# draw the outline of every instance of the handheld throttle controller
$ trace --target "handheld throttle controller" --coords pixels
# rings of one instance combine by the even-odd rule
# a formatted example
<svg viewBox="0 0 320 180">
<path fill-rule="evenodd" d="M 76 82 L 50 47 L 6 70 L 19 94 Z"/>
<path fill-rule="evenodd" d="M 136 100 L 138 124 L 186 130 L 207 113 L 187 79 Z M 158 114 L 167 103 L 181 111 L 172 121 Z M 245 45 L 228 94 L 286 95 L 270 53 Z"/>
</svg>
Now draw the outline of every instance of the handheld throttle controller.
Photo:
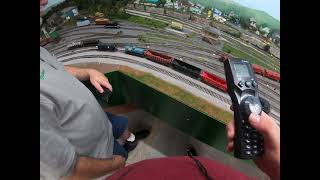
<svg viewBox="0 0 320 180">
<path fill-rule="evenodd" d="M 110 99 L 112 95 L 112 92 L 107 88 L 103 87 L 103 91 L 104 89 L 103 93 L 100 93 L 97 89 L 96 92 L 102 100 L 106 102 L 107 103 L 109 103 Z"/>
<path fill-rule="evenodd" d="M 264 151 L 263 146 L 264 141 L 263 136 L 254 129 L 250 124 L 248 120 L 250 113 L 261 114 L 262 110 L 269 108 L 267 107 L 263 107 L 258 94 L 258 86 L 254 72 L 251 65 L 248 61 L 240 59 L 231 58 L 223 62 L 224 66 L 226 78 L 227 82 L 228 92 L 231 98 L 234 112 L 235 132 L 234 157 L 242 159 L 253 159 L 257 157 L 262 155 Z M 267 105 L 265 101 L 263 101 L 263 105 Z"/>
</svg>

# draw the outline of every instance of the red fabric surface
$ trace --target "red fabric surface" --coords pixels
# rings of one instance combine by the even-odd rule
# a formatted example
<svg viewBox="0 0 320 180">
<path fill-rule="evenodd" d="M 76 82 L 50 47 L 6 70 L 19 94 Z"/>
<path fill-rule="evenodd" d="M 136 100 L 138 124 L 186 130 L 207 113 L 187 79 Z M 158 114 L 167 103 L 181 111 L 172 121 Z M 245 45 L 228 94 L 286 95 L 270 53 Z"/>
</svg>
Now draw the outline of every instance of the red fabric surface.
<svg viewBox="0 0 320 180">
<path fill-rule="evenodd" d="M 207 178 L 203 175 L 200 171 L 194 160 L 189 157 L 185 156 L 180 156 L 178 157 L 159 158 L 153 159 L 145 160 L 128 166 L 115 172 L 112 176 L 108 177 L 107 180 L 167 180 L 171 179 L 178 180 L 203 180 Z M 248 177 L 248 176 L 238 171 L 220 163 L 200 157 L 196 157 L 202 164 L 206 168 L 209 175 L 215 180 L 252 180 L 257 178 Z"/>
</svg>

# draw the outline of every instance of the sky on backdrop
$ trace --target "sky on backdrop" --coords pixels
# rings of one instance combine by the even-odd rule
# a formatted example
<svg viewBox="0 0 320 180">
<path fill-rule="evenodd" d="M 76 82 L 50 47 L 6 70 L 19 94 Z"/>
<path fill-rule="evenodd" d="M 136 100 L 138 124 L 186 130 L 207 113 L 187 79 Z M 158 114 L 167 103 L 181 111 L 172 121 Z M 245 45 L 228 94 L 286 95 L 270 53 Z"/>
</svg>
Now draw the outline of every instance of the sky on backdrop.
<svg viewBox="0 0 320 180">
<path fill-rule="evenodd" d="M 280 0 L 232 0 L 236 2 L 237 2 L 242 5 L 250 8 L 264 11 L 273 17 L 280 21 Z"/>
<path fill-rule="evenodd" d="M 261 10 L 266 12 L 273 17 L 280 21 L 280 0 L 232 0 L 242 5 L 251 8 Z M 48 3 L 47 7 L 49 7 L 56 4 L 65 1 L 63 0 L 48 0 Z"/>
</svg>

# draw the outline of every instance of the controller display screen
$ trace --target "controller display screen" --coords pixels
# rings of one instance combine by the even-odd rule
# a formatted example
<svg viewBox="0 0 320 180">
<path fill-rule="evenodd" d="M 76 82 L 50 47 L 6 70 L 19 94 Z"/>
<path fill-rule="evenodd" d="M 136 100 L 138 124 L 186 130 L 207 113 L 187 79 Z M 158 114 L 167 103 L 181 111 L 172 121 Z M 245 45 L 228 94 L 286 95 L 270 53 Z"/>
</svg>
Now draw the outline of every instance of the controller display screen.
<svg viewBox="0 0 320 180">
<path fill-rule="evenodd" d="M 236 72 L 236 74 L 238 79 L 242 79 L 244 77 L 250 77 L 249 70 L 248 71 L 248 66 L 246 64 L 242 64 L 236 63 L 234 64 L 234 68 Z"/>
</svg>

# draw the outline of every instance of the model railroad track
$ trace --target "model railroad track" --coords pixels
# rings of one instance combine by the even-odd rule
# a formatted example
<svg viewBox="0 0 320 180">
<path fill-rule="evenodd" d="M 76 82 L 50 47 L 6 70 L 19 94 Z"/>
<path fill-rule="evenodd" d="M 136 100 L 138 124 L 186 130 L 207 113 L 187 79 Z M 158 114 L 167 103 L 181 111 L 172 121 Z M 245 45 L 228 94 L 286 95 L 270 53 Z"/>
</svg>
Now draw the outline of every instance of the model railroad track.
<svg viewBox="0 0 320 180">
<path fill-rule="evenodd" d="M 107 37 L 105 36 L 89 35 L 87 36 L 83 36 L 78 38 L 74 38 L 72 41 L 90 40 L 100 40 L 109 39 L 113 39 L 116 37 L 114 36 Z M 62 44 L 60 45 L 59 45 L 55 47 L 51 48 L 46 48 L 50 51 L 52 52 L 65 48 L 66 50 L 67 44 Z M 115 36 L 119 39 L 120 38 L 137 38 L 137 36 L 125 35 L 117 35 Z M 118 44 L 122 44 L 120 43 L 115 43 Z"/>
<path fill-rule="evenodd" d="M 269 93 L 270 91 L 273 95 L 281 97 L 280 96 L 280 92 L 275 90 L 274 89 L 272 86 L 268 86 L 264 83 L 262 83 L 258 78 L 258 85 L 263 87 L 265 89 L 269 90 Z"/>
<path fill-rule="evenodd" d="M 278 100 L 272 96 L 265 92 L 260 89 L 259 92 L 262 97 L 267 99 L 273 102 L 271 105 L 274 110 L 279 113 L 280 112 L 280 108 L 278 104 L 279 104 L 279 100 Z M 202 65 L 207 67 L 213 70 L 214 71 L 220 72 L 222 75 L 224 72 L 223 67 L 215 64 L 199 61 L 196 63 L 202 64 Z M 84 49 L 79 49 L 78 51 L 72 52 L 68 52 L 56 57 L 60 58 L 68 56 L 79 53 L 94 51 L 97 49 L 95 48 L 86 48 Z M 275 92 L 271 90 L 270 92 L 274 93 L 272 92 Z M 190 57 L 191 61 L 193 60 Z M 162 53 L 166 53 L 168 52 L 164 52 Z"/>
<path fill-rule="evenodd" d="M 205 93 L 222 101 L 230 105 L 231 105 L 231 100 L 207 88 L 203 87 L 198 84 L 191 81 L 182 76 L 177 73 L 173 73 L 163 68 L 158 67 L 147 63 L 137 61 L 127 58 L 120 57 L 116 56 L 104 55 L 83 55 L 81 56 L 73 57 L 62 60 L 61 62 L 66 62 L 79 59 L 88 58 L 109 58 L 122 61 L 128 62 L 133 64 L 137 64 L 143 67 L 154 70 L 155 71 L 160 73 L 165 74 L 175 79 L 185 83 Z"/>
<path fill-rule="evenodd" d="M 62 36 L 69 33 L 77 32 L 83 30 L 89 30 L 102 29 L 109 30 L 103 26 L 105 25 L 89 25 L 91 26 L 79 27 L 75 27 L 67 29 L 64 29 L 57 32 Z M 156 32 L 155 30 L 145 29 L 144 28 L 132 27 L 125 25 L 127 26 L 124 26 L 120 24 L 118 24 L 122 27 L 118 29 L 114 29 L 117 30 L 121 31 L 121 29 L 127 30 L 131 30 L 147 32 Z"/>
<path fill-rule="evenodd" d="M 244 48 L 239 45 L 240 44 L 241 40 L 239 40 L 240 42 L 237 42 L 239 41 L 232 39 L 234 38 L 229 37 L 230 35 L 228 37 L 228 33 L 226 36 L 226 33 L 222 33 L 223 36 L 224 34 L 224 38 L 231 42 L 231 44 L 232 42 L 234 46 L 237 46 L 235 47 L 242 49 L 240 48 Z M 275 63 L 274 64 L 270 64 L 268 65 L 275 66 L 280 66 L 280 62 L 279 60 L 275 58 L 271 58 L 271 63 Z M 256 51 L 255 53 L 260 55 L 262 57 L 268 57 L 268 55 L 263 52 L 260 52 L 263 50 L 259 49 L 255 49 L 257 50 L 249 50 L 252 51 Z M 252 47 L 253 49 L 252 45 L 248 45 L 247 48 L 251 49 Z M 242 43 L 244 43 L 243 41 Z"/>
<path fill-rule="evenodd" d="M 222 101 L 230 105 L 231 101 L 217 93 L 216 93 L 211 90 L 201 86 L 179 75 L 175 73 L 173 73 L 162 68 L 157 67 L 146 63 L 141 62 L 126 58 L 116 56 L 104 55 L 85 55 L 81 56 L 73 57 L 62 60 L 62 62 L 67 62 L 73 60 L 84 58 L 110 58 L 128 62 L 131 63 L 137 64 L 144 67 L 148 68 L 161 73 L 166 74 L 173 78 L 183 82 L 191 86 L 196 88 L 205 93 Z M 72 52 L 58 57 L 60 58 L 68 56 L 79 53 L 79 52 Z M 89 49 L 84 49 L 84 51 L 80 51 L 82 52 L 87 51 L 85 52 L 91 51 L 96 49 L 93 48 L 87 48 Z M 271 112 L 272 116 L 276 119 L 279 119 L 279 117 Z M 274 111 L 279 113 L 279 110 L 272 106 L 272 108 Z"/>
<path fill-rule="evenodd" d="M 280 83 L 276 82 L 272 80 L 267 80 L 263 79 L 267 77 L 261 77 L 259 74 L 257 77 L 259 81 L 263 82 L 264 84 L 268 84 L 268 85 L 273 87 L 279 90 L 280 90 Z"/>
<path fill-rule="evenodd" d="M 190 61 L 195 62 L 198 64 L 200 64 L 214 71 L 214 72 L 218 72 L 222 74 L 223 76 L 224 72 L 224 69 L 222 65 L 217 64 L 204 61 L 200 61 L 187 57 L 183 57 L 183 59 Z M 259 93 L 263 95 L 264 97 L 265 98 L 273 101 L 274 103 L 275 104 L 279 104 L 279 100 L 274 97 L 275 96 L 277 96 L 279 96 L 279 94 L 265 85 L 260 82 L 260 84 L 259 81 L 260 81 L 258 78 L 258 83 L 263 86 L 265 88 L 263 89 L 270 90 L 267 92 L 271 92 L 273 95 L 275 95 L 273 96 L 261 90 L 259 90 Z M 163 53 L 169 54 L 174 57 L 178 59 L 179 59 L 180 55 L 175 53 L 169 53 L 165 51 L 161 50 L 156 50 Z M 275 105 L 275 109 L 278 113 L 280 111 L 278 106 L 276 105 Z M 185 50 L 186 52 L 188 51 L 186 50 Z"/>
</svg>

